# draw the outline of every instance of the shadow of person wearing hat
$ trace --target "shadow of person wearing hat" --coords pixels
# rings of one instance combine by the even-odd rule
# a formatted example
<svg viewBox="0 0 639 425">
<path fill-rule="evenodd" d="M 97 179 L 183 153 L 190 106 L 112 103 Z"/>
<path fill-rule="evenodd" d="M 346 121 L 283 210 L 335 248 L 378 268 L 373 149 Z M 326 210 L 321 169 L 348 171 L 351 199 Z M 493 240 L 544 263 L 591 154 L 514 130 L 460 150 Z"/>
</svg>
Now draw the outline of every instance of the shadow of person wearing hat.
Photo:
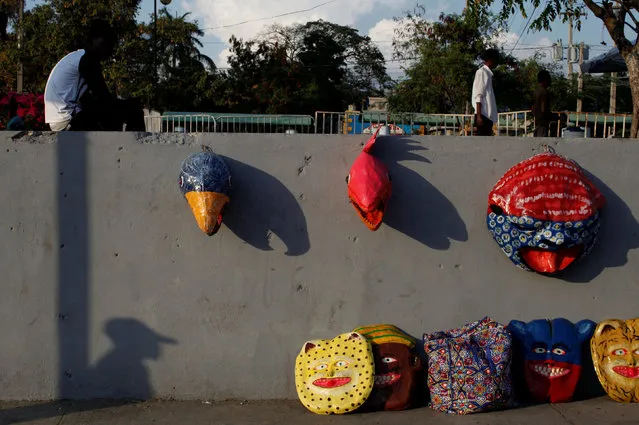
<svg viewBox="0 0 639 425">
<path fill-rule="evenodd" d="M 90 373 L 93 390 L 91 396 L 98 398 L 148 400 L 154 396 L 150 382 L 148 368 L 144 365 L 145 360 L 158 360 L 161 356 L 161 343 L 173 345 L 179 343 L 174 339 L 160 335 L 139 321 L 128 318 L 117 318 L 107 322 L 104 329 L 106 335 L 112 340 L 113 346 L 98 362 Z"/>
</svg>

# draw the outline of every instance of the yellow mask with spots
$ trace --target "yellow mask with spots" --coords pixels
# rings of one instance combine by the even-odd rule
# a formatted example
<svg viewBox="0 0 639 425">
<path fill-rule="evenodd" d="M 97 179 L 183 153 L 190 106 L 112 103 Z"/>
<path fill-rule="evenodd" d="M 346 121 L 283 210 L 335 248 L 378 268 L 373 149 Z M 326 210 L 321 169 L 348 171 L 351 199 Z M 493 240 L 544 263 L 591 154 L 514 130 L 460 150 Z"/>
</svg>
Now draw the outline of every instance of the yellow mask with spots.
<svg viewBox="0 0 639 425">
<path fill-rule="evenodd" d="M 296 360 L 295 375 L 296 387 L 299 399 L 306 408 L 315 413 L 324 415 L 333 414 L 342 414 L 354 411 L 366 401 L 372 391 L 374 382 L 374 360 L 371 345 L 363 335 L 355 332 L 338 335 L 334 340 L 316 340 L 305 342 Z"/>
</svg>

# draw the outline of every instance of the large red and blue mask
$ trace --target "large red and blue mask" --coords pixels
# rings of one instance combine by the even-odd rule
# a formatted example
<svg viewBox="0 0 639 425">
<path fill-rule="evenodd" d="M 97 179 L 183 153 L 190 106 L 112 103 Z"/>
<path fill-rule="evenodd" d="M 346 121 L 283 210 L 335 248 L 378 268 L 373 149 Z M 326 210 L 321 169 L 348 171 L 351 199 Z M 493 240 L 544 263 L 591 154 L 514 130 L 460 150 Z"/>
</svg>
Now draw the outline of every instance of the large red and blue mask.
<svg viewBox="0 0 639 425">
<path fill-rule="evenodd" d="M 183 161 L 179 176 L 179 185 L 181 192 L 187 200 L 199 227 L 203 232 L 210 236 L 214 235 L 219 229 L 223 220 L 224 209 L 230 200 L 229 195 L 231 187 L 231 174 L 224 160 L 208 148 L 203 146 L 203 151 L 189 156 Z"/>
<path fill-rule="evenodd" d="M 508 327 L 521 349 L 520 365 L 523 361 L 525 383 L 533 400 L 540 403 L 547 402 L 555 403 L 571 401 L 581 374 L 583 344 L 589 342 L 596 326 L 595 322 L 588 320 L 584 320 L 574 324 L 568 320 L 561 318 L 551 320 L 536 320 L 526 323 L 519 321 L 511 321 Z"/>
<path fill-rule="evenodd" d="M 346 179 L 349 198 L 360 218 L 370 230 L 375 231 L 380 227 L 390 199 L 392 191 L 391 177 L 388 169 L 384 163 L 370 153 L 374 145 L 381 126 L 368 141 L 360 154 L 356 159 Z"/>
<path fill-rule="evenodd" d="M 605 198 L 590 181 L 577 163 L 554 153 L 542 153 L 519 163 L 507 171 L 489 194 L 488 201 L 487 223 L 489 232 L 506 255 L 513 263 L 522 269 L 550 275 L 563 271 L 578 259 L 587 255 L 595 245 L 600 225 L 600 211 L 605 205 Z"/>
</svg>

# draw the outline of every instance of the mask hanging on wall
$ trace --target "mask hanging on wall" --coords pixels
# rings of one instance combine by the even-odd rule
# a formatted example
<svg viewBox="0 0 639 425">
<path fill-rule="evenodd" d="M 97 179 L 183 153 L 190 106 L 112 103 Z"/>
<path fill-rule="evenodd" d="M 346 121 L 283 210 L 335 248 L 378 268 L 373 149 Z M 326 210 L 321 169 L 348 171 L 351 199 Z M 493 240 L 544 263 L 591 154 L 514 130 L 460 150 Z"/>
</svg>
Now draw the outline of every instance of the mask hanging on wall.
<svg viewBox="0 0 639 425">
<path fill-rule="evenodd" d="M 181 192 L 190 206 L 199 228 L 210 237 L 217 233 L 222 223 L 224 210 L 230 200 L 229 195 L 231 187 L 231 177 L 229 169 L 221 156 L 217 155 L 207 146 L 203 146 L 201 152 L 190 155 L 183 161 L 179 176 L 179 184 Z"/>
<path fill-rule="evenodd" d="M 564 270 L 578 259 L 587 255 L 595 245 L 600 225 L 600 211 L 606 203 L 605 198 L 590 181 L 577 163 L 552 152 L 545 152 L 523 161 L 508 170 L 491 191 L 488 198 L 487 224 L 489 232 L 509 259 L 520 268 L 546 274 L 555 274 Z"/>
<path fill-rule="evenodd" d="M 346 179 L 349 198 L 360 218 L 370 230 L 375 231 L 380 227 L 392 193 L 392 186 L 389 171 L 385 164 L 379 159 L 373 156 L 371 152 L 381 127 L 379 127 L 375 133 L 368 141 L 360 154 L 356 159 Z"/>
<path fill-rule="evenodd" d="M 559 318 L 552 320 L 536 320 L 526 323 L 514 319 L 508 326 L 519 348 L 513 373 L 523 376 L 527 390 L 533 400 L 538 403 L 548 402 L 553 403 L 567 402 L 572 400 L 576 387 L 581 375 L 582 365 L 582 352 L 583 344 L 589 342 L 596 325 L 594 321 L 584 320 L 575 324 L 563 318 Z"/>
<path fill-rule="evenodd" d="M 599 380 L 609 397 L 618 402 L 629 403 L 639 402 L 639 317 L 625 321 L 616 319 L 604 321 L 598 324 L 591 340 L 591 353 L 594 367 Z"/>
<path fill-rule="evenodd" d="M 374 361 L 370 343 L 364 336 L 355 332 L 340 335 L 331 340 L 316 340 L 305 342 L 296 359 L 295 374 L 296 388 L 299 400 L 310 411 L 321 415 L 336 414 L 343 414 L 355 411 L 367 400 L 373 388 L 374 380 Z"/>
<path fill-rule="evenodd" d="M 395 326 L 391 325 L 376 325 L 357 328 L 353 331 L 363 335 L 371 342 L 375 364 L 375 381 L 373 390 L 365 405 L 365 409 L 395 411 L 407 409 L 413 405 L 422 369 L 422 362 L 415 353 L 415 340 Z"/>
</svg>

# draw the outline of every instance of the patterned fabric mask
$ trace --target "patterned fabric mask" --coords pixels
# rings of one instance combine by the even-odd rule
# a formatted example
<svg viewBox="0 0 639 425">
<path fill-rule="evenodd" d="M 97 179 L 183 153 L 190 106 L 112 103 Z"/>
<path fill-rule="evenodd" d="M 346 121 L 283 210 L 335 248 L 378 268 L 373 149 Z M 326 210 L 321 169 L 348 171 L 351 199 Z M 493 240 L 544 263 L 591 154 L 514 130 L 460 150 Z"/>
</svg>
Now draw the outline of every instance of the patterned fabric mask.
<svg viewBox="0 0 639 425">
<path fill-rule="evenodd" d="M 547 274 L 553 274 L 564 270 L 578 259 L 590 253 L 596 242 L 600 224 L 600 210 L 606 203 L 605 198 L 589 180 L 577 163 L 554 153 L 546 152 L 523 161 L 508 170 L 495 186 L 489 195 L 489 205 L 487 213 L 487 224 L 489 232 L 509 259 L 520 268 Z"/>
</svg>

